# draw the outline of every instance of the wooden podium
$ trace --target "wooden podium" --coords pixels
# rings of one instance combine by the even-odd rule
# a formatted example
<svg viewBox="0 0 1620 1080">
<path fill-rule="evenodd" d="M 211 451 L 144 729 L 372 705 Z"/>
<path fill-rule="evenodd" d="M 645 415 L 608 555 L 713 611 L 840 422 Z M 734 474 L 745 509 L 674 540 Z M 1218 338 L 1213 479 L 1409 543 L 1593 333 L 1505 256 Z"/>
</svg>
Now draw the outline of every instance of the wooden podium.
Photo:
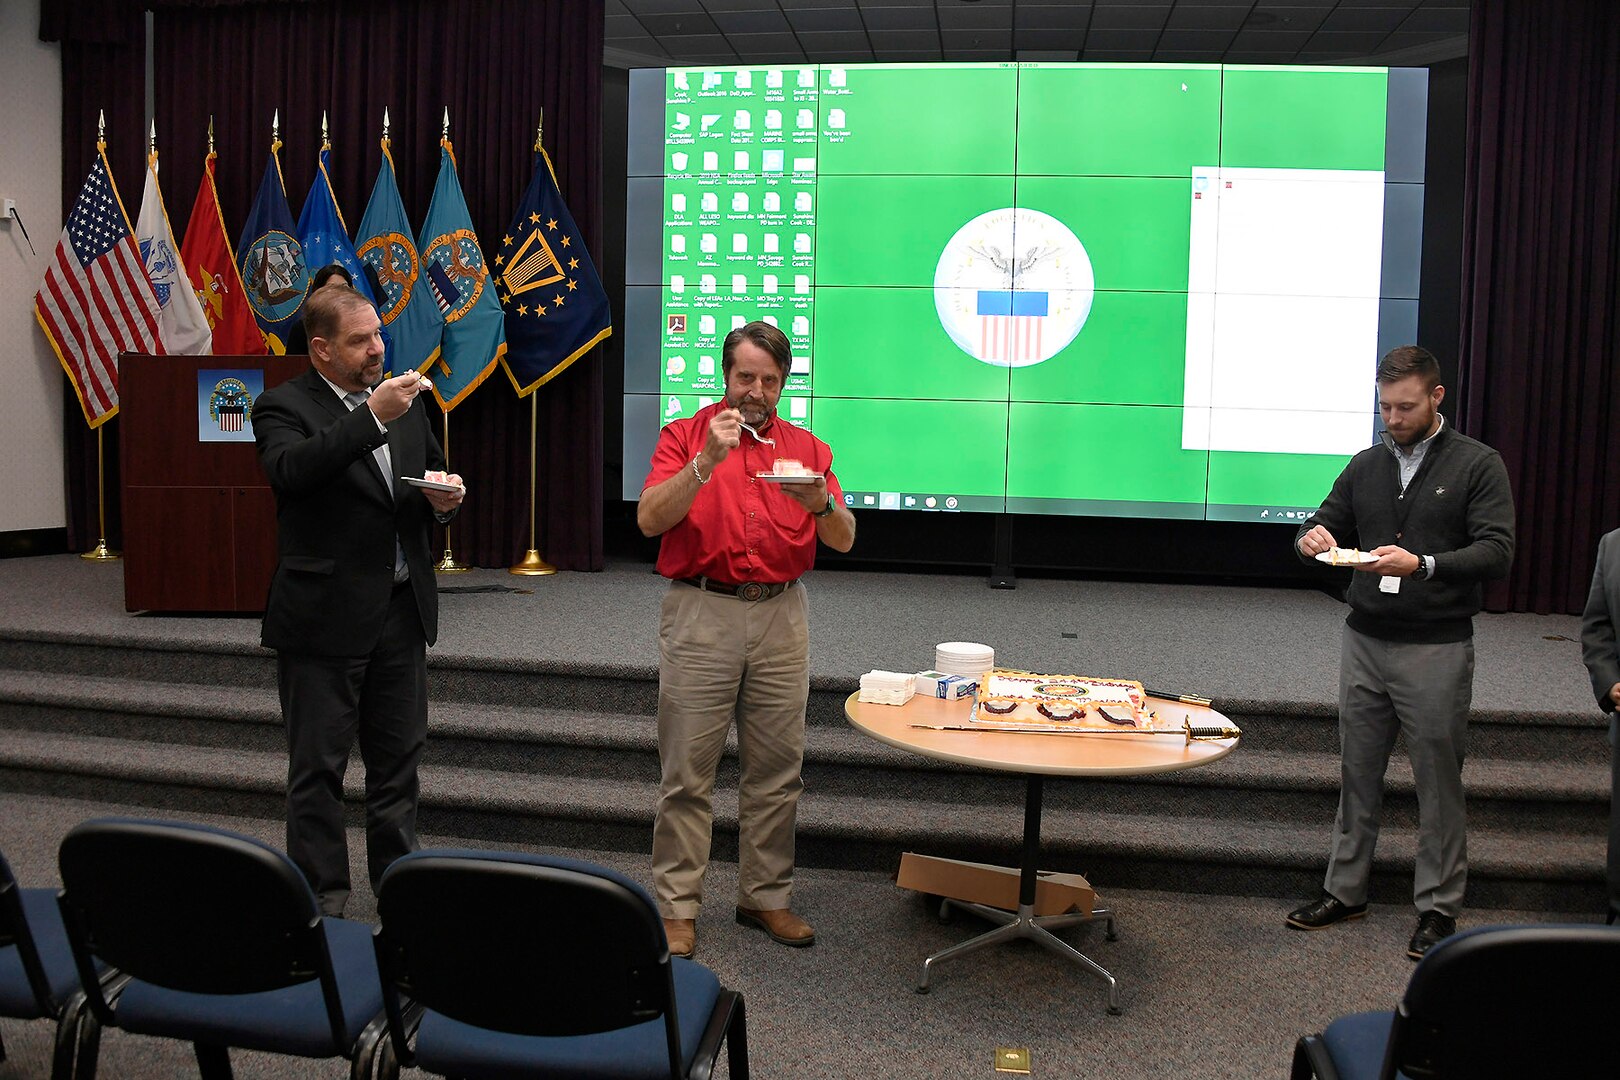
<svg viewBox="0 0 1620 1080">
<path fill-rule="evenodd" d="M 262 612 L 277 559 L 275 503 L 252 442 L 202 441 L 199 420 L 199 372 L 217 370 L 262 372 L 265 390 L 301 372 L 310 363 L 305 356 L 160 356 L 125 354 L 120 356 L 120 432 L 126 609 L 130 611 Z"/>
</svg>

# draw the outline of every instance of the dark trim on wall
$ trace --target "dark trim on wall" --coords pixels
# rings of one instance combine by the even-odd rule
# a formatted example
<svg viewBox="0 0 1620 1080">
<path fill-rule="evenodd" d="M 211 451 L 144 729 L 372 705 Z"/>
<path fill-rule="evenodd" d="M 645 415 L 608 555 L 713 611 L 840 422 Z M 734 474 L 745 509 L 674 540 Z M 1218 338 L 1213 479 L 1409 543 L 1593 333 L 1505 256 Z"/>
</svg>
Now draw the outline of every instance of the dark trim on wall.
<svg viewBox="0 0 1620 1080">
<path fill-rule="evenodd" d="M 15 558 L 62 554 L 69 551 L 66 526 L 54 528 L 0 532 L 0 558 Z"/>
</svg>

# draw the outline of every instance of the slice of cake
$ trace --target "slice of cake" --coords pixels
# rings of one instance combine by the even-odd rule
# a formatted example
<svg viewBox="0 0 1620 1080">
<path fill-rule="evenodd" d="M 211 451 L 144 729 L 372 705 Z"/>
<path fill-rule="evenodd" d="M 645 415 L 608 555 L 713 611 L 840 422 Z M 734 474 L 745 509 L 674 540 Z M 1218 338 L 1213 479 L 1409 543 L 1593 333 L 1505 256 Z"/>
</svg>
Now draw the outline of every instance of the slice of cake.
<svg viewBox="0 0 1620 1080">
<path fill-rule="evenodd" d="M 772 474 L 777 476 L 810 477 L 817 475 L 814 471 L 806 466 L 799 460 L 788 458 L 778 458 L 773 462 Z"/>
</svg>

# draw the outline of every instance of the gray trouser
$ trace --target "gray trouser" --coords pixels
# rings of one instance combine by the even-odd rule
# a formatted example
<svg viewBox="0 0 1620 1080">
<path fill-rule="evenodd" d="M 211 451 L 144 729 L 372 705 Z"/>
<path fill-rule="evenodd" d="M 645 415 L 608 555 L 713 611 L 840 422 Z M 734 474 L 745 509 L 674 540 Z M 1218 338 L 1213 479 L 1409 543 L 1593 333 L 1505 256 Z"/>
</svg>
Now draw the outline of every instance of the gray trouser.
<svg viewBox="0 0 1620 1080">
<path fill-rule="evenodd" d="M 1620 918 L 1620 711 L 1611 716 L 1609 736 L 1611 745 L 1611 804 L 1610 827 L 1607 855 L 1607 873 L 1609 909 L 1612 916 Z"/>
<path fill-rule="evenodd" d="M 1462 772 L 1474 666 L 1473 641 L 1436 644 L 1399 643 L 1372 638 L 1345 627 L 1343 638 L 1340 687 L 1341 795 L 1324 889 L 1347 905 L 1366 903 L 1369 877 L 1380 825 L 1384 776 L 1397 733 L 1403 734 L 1416 785 L 1419 823 L 1413 896 L 1418 912 L 1433 910 L 1454 917 L 1461 911 L 1466 883 L 1466 818 Z"/>
<path fill-rule="evenodd" d="M 739 905 L 764 911 L 789 907 L 795 851 L 796 808 L 802 789 L 801 771 L 808 686 L 808 599 L 803 585 L 794 586 L 772 599 L 750 602 L 672 582 L 662 604 L 658 732 L 662 779 L 653 837 L 653 872 L 658 908 L 665 919 L 697 918 L 712 838 L 712 793 L 728 730 L 735 716 L 739 756 Z"/>
</svg>

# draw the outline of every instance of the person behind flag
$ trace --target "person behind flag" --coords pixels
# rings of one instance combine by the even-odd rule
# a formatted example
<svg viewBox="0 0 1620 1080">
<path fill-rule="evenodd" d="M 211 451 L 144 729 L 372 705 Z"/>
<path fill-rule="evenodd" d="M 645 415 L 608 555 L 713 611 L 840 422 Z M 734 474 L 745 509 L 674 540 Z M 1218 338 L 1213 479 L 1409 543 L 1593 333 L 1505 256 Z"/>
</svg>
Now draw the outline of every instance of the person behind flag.
<svg viewBox="0 0 1620 1080">
<path fill-rule="evenodd" d="M 377 179 L 357 234 L 357 256 L 375 276 L 373 287 L 385 331 L 391 340 L 390 370 L 425 369 L 439 349 L 444 319 L 420 276 L 421 261 L 397 186 L 385 114 L 381 161 Z"/>
<path fill-rule="evenodd" d="M 329 171 L 330 145 L 323 142 L 319 155 L 317 171 L 298 223 L 298 234 L 306 268 L 339 265 L 346 271 L 350 286 L 375 303 L 377 298 L 372 292 L 369 282 L 360 271 L 360 262 L 349 239 L 346 226 L 332 190 Z"/>
<path fill-rule="evenodd" d="M 212 349 L 212 333 L 196 294 L 190 286 L 179 247 L 175 242 L 161 192 L 158 176 L 158 153 L 154 147 L 149 154 L 141 209 L 137 220 L 136 235 L 144 266 L 160 309 L 159 324 L 165 351 L 171 354 L 209 354 Z"/>
<path fill-rule="evenodd" d="M 89 426 L 96 429 L 118 412 L 118 356 L 122 351 L 162 355 L 158 305 L 105 157 L 105 141 L 98 141 L 96 159 L 68 218 L 34 304 L 35 316 L 74 387 Z"/>
<path fill-rule="evenodd" d="M 210 150 L 205 160 L 203 174 L 181 248 L 182 261 L 211 330 L 213 350 L 216 355 L 264 355 L 267 351 L 266 343 L 247 301 L 239 270 L 224 225 L 215 182 L 215 155 L 210 134 Z"/>
<path fill-rule="evenodd" d="M 433 373 L 434 393 L 446 413 L 456 406 L 491 373 L 506 350 L 504 313 L 494 293 L 457 174 L 452 146 L 447 133 L 441 141 L 441 165 L 418 245 L 422 260 L 422 275 L 445 323 L 439 349 L 422 369 Z"/>
<path fill-rule="evenodd" d="M 613 332 L 608 298 L 578 228 L 564 203 L 551 162 L 536 137 L 533 175 L 495 258 L 496 286 L 505 315 L 506 352 L 501 362 L 521 398 L 552 379 Z"/>
<path fill-rule="evenodd" d="M 238 244 L 238 266 L 248 299 L 271 352 L 278 355 L 286 353 L 285 343 L 303 304 L 309 285 L 304 255 L 288 205 L 278 155 L 282 142 L 273 134 L 272 148 L 261 185 Z"/>
</svg>

